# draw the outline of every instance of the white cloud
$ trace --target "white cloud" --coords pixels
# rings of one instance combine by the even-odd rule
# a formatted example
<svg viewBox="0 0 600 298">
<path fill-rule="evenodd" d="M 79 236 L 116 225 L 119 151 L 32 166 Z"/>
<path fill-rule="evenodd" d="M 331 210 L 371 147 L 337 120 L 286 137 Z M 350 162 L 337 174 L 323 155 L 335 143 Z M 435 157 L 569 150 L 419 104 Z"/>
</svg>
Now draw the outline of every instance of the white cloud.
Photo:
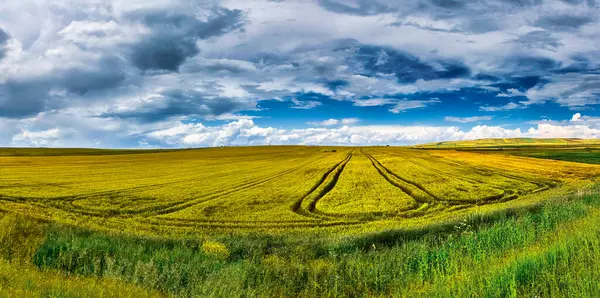
<svg viewBox="0 0 600 298">
<path fill-rule="evenodd" d="M 420 142 L 460 138 L 466 134 L 455 127 L 432 127 L 410 126 L 344 126 L 337 128 L 281 129 L 257 127 L 249 120 L 244 122 L 226 125 L 218 127 L 205 127 L 197 129 L 193 127 L 186 127 L 187 133 L 178 134 L 176 138 L 170 137 L 166 138 L 172 144 L 177 144 L 181 146 L 211 146 L 253 144 L 269 144 L 342 145 L 411 144 Z M 166 137 L 159 137 L 167 134 L 163 132 L 149 135 L 151 141 L 163 141 Z"/>
<path fill-rule="evenodd" d="M 577 113 L 573 115 L 571 120 L 572 122 L 581 121 L 581 114 L 579 113 Z"/>
<path fill-rule="evenodd" d="M 487 92 L 496 92 L 500 91 L 500 88 L 499 87 L 487 86 L 479 86 L 478 88 L 485 90 Z"/>
<path fill-rule="evenodd" d="M 396 126 L 392 125 L 360 126 L 346 126 L 335 128 L 282 129 L 257 127 L 251 120 L 241 120 L 226 125 L 215 127 L 209 127 L 190 125 L 182 125 L 176 128 L 155 132 L 148 135 L 149 143 L 156 142 L 164 142 L 176 146 L 210 146 L 233 145 L 287 144 L 324 145 L 403 145 L 448 140 L 455 140 L 494 137 L 517 137 L 523 135 L 519 129 L 511 130 L 499 127 L 477 126 L 468 131 L 463 131 L 456 127 L 450 126 L 446 127 L 440 126 Z"/>
<path fill-rule="evenodd" d="M 322 121 L 315 121 L 307 122 L 307 124 L 314 126 L 326 126 L 345 125 L 353 125 L 359 122 L 361 120 L 357 118 L 344 118 L 340 120 L 336 119 L 330 119 Z"/>
<path fill-rule="evenodd" d="M 448 117 L 444 117 L 444 121 L 451 122 L 467 123 L 474 122 L 483 121 L 487 121 L 492 120 L 492 116 L 480 116 L 464 117 L 460 117 L 446 116 Z"/>
<path fill-rule="evenodd" d="M 508 88 L 505 93 L 500 93 L 495 96 L 499 97 L 512 97 L 521 96 L 525 96 L 525 93 L 516 89 L 512 88 Z"/>
<path fill-rule="evenodd" d="M 551 82 L 541 86 L 537 86 L 530 89 L 525 93 L 528 99 L 524 104 L 527 105 L 538 104 L 550 101 L 554 101 L 562 106 L 565 106 L 574 109 L 582 108 L 589 105 L 595 105 L 600 104 L 600 74 L 587 74 L 569 73 L 571 74 L 555 75 L 550 77 Z"/>
<path fill-rule="evenodd" d="M 341 122 L 339 120 L 335 119 L 328 119 L 328 120 L 314 122 L 310 122 L 306 123 L 315 126 L 330 126 L 337 125 Z"/>
<path fill-rule="evenodd" d="M 369 99 L 357 99 L 353 101 L 353 106 L 366 107 L 380 106 L 393 105 L 388 110 L 393 113 L 399 113 L 411 109 L 421 108 L 441 102 L 438 98 L 434 98 L 427 100 L 410 100 L 405 98 L 401 99 L 393 98 L 373 98 Z"/>
<path fill-rule="evenodd" d="M 0 57 L 0 116 L 0 140 L 1 144 L 55 144 L 63 146 L 132 146 L 153 132 L 168 134 L 154 139 L 167 139 L 174 144 L 182 144 L 180 136 L 195 144 L 224 144 L 242 137 L 249 142 L 258 142 L 280 132 L 280 141 L 301 142 L 302 131 L 258 127 L 247 122 L 241 128 L 231 127 L 219 137 L 212 137 L 215 128 L 196 124 L 179 127 L 180 122 L 219 120 L 253 120 L 242 112 L 255 109 L 259 101 L 267 99 L 285 100 L 298 93 L 309 92 L 351 102 L 358 107 L 385 106 L 392 114 L 437 104 L 437 99 L 409 100 L 400 98 L 418 96 L 435 91 L 451 91 L 463 88 L 479 88 L 483 91 L 498 93 L 502 84 L 509 84 L 529 75 L 543 78 L 539 84 L 525 92 L 510 88 L 498 97 L 526 96 L 528 100 L 499 106 L 483 106 L 479 109 L 488 112 L 530 108 L 549 101 L 574 109 L 584 109 L 600 103 L 600 75 L 594 72 L 598 67 L 599 7 L 576 1 L 549 1 L 544 7 L 511 1 L 486 1 L 442 8 L 457 1 L 436 1 L 432 2 L 379 0 L 367 1 L 339 1 L 338 10 L 322 5 L 333 1 L 247 1 L 231 0 L 194 2 L 179 0 L 118 1 L 39 0 L 35 1 L 4 1 L 0 7 L 0 27 L 11 39 L 0 45 Z M 198 54 L 186 56 L 178 71 L 141 71 L 132 64 L 132 45 L 152 40 L 152 34 L 162 30 L 168 36 L 176 36 L 182 28 L 165 23 L 153 28 L 135 15 L 156 11 L 176 22 L 186 16 L 204 20 L 214 7 L 242 9 L 248 21 L 241 30 L 205 39 L 182 35 L 182 45 L 198 46 Z M 595 128 L 592 117 L 580 115 L 569 123 L 558 125 L 575 134 L 571 123 Z M 299 100 L 294 98 L 290 109 L 313 109 L 323 105 L 317 99 Z M 571 28 L 560 18 L 562 14 L 590 21 Z M 452 66 L 465 69 L 465 75 L 451 78 L 454 68 L 446 68 L 441 61 L 453 61 Z M 154 49 L 181 51 L 177 43 L 158 43 Z M 337 131 L 306 135 L 311 141 L 325 140 Z M 360 46 L 377 47 L 375 59 L 369 59 Z M 347 135 L 349 142 L 369 139 L 366 134 Z M 354 120 L 337 119 L 338 125 L 357 126 Z M 535 37 L 548 39 L 530 42 L 516 37 Z M 493 133 L 488 126 L 478 128 L 481 134 Z M 514 57 L 526 57 L 528 63 L 512 62 Z M 168 99 L 157 100 L 167 90 L 173 91 Z M 331 81 L 343 82 L 333 89 L 326 84 Z M 542 29 L 546 34 L 530 35 Z M 424 129 L 435 136 L 437 130 Z M 430 66 L 436 70 L 421 72 Z M 467 117 L 452 120 L 470 121 Z M 175 127 L 183 131 L 167 131 Z M 317 25 L 313 19 L 324 20 Z M 377 71 L 368 71 L 378 65 Z"/>
<path fill-rule="evenodd" d="M 15 135 L 12 139 L 13 144 L 17 145 L 41 147 L 42 146 L 60 146 L 61 132 L 58 128 L 55 128 L 42 131 L 34 131 L 22 130 L 19 134 Z"/>
<path fill-rule="evenodd" d="M 256 125 L 252 119 L 240 119 L 223 125 L 209 126 L 199 123 L 182 123 L 178 121 L 171 121 L 142 125 L 117 119 L 110 120 L 95 118 L 47 114 L 39 117 L 19 121 L 0 118 L 0 133 L 7 142 L 1 144 L 7 146 L 116 147 L 137 147 L 141 145 L 153 147 L 196 147 L 234 145 L 297 144 L 324 145 L 404 145 L 451 140 L 461 140 L 487 138 L 532 137 L 600 138 L 600 117 L 593 117 L 575 114 L 571 119 L 560 122 L 542 121 L 524 131 L 518 128 L 510 129 L 498 126 L 477 125 L 469 129 L 462 129 L 456 126 L 386 125 L 357 125 L 353 118 L 335 119 L 327 123 L 337 123 L 336 125 L 301 129 L 285 129 Z M 86 126 L 76 127 L 75 123 L 86 123 Z"/>
<path fill-rule="evenodd" d="M 438 99 L 422 100 L 412 100 L 402 99 L 404 100 L 400 100 L 396 101 L 393 107 L 389 109 L 389 111 L 396 114 L 410 109 L 422 108 L 431 105 L 442 102 Z"/>
<path fill-rule="evenodd" d="M 318 107 L 322 105 L 322 103 L 318 101 L 301 101 L 295 98 L 294 98 L 291 100 L 293 104 L 291 107 L 291 108 L 296 109 L 312 109 Z"/>
<path fill-rule="evenodd" d="M 478 108 L 482 111 L 494 112 L 495 111 L 505 111 L 509 110 L 525 108 L 517 103 L 511 102 L 507 104 L 502 106 L 482 106 Z"/>
<path fill-rule="evenodd" d="M 547 124 L 542 123 L 538 125 L 537 129 L 533 128 L 529 128 L 528 135 L 533 137 L 548 138 L 580 138 L 591 139 L 600 138 L 600 129 L 591 127 L 587 125 L 554 125 L 549 123 Z"/>
<path fill-rule="evenodd" d="M 367 107 L 378 106 L 388 105 L 396 103 L 399 99 L 389 98 L 372 98 L 370 99 L 360 99 L 354 100 L 353 106 L 363 107 Z"/>
<path fill-rule="evenodd" d="M 600 118 L 587 118 L 591 121 L 585 124 L 564 125 L 542 122 L 524 132 L 520 128 L 510 129 L 498 126 L 477 125 L 468 130 L 463 130 L 454 126 L 407 126 L 385 125 L 346 126 L 331 128 L 283 129 L 256 126 L 252 120 L 242 120 L 217 127 L 206 127 L 199 125 L 181 125 L 176 129 L 169 129 L 148 134 L 148 142 L 166 142 L 173 146 L 211 146 L 234 145 L 289 144 L 320 145 L 405 145 L 450 140 L 464 140 L 492 138 L 539 137 L 549 138 L 558 137 L 581 138 L 600 138 Z"/>
<path fill-rule="evenodd" d="M 352 125 L 357 123 L 361 120 L 357 118 L 345 118 L 341 120 L 341 123 L 344 125 Z"/>
</svg>

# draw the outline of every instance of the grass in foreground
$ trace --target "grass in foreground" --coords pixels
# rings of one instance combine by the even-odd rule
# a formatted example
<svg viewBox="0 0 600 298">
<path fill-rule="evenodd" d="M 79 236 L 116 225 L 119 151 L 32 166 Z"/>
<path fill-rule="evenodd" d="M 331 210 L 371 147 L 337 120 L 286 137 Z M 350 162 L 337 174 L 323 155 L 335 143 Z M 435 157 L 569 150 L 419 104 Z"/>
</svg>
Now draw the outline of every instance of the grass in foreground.
<svg viewBox="0 0 600 298">
<path fill-rule="evenodd" d="M 486 217 L 473 216 L 446 227 L 433 226 L 428 230 L 408 232 L 388 231 L 375 234 L 348 237 L 338 240 L 307 237 L 302 239 L 265 235 L 223 236 L 201 240 L 169 240 L 105 234 L 71 227 L 34 223 L 22 218 L 5 217 L 4 223 L 17 227 L 11 235 L 2 238 L 3 244 L 17 241 L 33 252 L 30 257 L 7 251 L 7 245 L 2 245 L 4 258 L 27 261 L 41 269 L 67 273 L 73 284 L 65 284 L 67 297 L 76 292 L 79 277 L 95 280 L 117 280 L 175 296 L 248 297 L 327 297 L 372 296 L 480 297 L 567 296 L 589 297 L 598 295 L 597 281 L 600 277 L 600 232 L 600 198 L 595 191 L 554 200 L 532 210 L 513 210 Z"/>
<path fill-rule="evenodd" d="M 38 268 L 30 266 L 12 264 L 5 261 L 0 261 L 0 297 L 163 297 L 163 294 L 122 282 L 117 280 L 92 278 L 76 276 L 70 276 L 60 272 L 50 271 L 42 272 Z"/>
</svg>

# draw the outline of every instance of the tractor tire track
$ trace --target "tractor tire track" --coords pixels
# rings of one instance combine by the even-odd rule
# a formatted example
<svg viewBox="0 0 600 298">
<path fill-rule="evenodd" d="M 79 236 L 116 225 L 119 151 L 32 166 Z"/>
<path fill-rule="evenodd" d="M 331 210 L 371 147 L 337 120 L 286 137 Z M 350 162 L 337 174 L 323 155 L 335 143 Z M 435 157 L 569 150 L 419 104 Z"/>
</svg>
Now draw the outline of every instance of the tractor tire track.
<svg viewBox="0 0 600 298">
<path fill-rule="evenodd" d="M 452 204 L 452 202 L 450 202 L 437 196 L 418 183 L 411 181 L 396 174 L 392 171 L 386 167 L 381 164 L 378 160 L 371 155 L 365 153 L 366 156 L 371 160 L 375 167 L 381 169 L 382 172 L 384 172 L 384 176 L 389 175 L 397 179 L 413 186 L 417 188 L 433 199 L 430 201 L 424 201 L 422 202 L 432 203 L 439 202 L 443 203 Z"/>
<path fill-rule="evenodd" d="M 503 193 L 489 196 L 472 200 L 470 199 L 442 199 L 442 201 L 453 206 L 462 205 L 468 205 L 472 206 L 479 205 L 485 205 L 502 202 L 510 201 L 519 198 L 519 195 L 534 193 L 546 190 L 556 185 L 557 184 L 547 184 L 548 181 L 539 182 L 524 177 L 503 173 L 497 170 L 493 170 L 487 167 L 474 166 L 466 163 L 450 160 L 445 160 L 445 162 L 455 164 L 475 170 L 482 170 L 489 171 L 497 175 L 511 180 L 533 184 L 539 188 L 528 192 L 520 192 L 510 189 L 505 189 L 496 185 L 490 185 L 493 188 L 499 189 L 503 191 Z M 411 160 L 403 159 L 406 162 L 410 162 L 416 165 L 427 169 L 435 173 L 445 176 L 445 174 L 441 171 Z M 458 177 L 459 179 L 465 181 L 472 180 L 488 185 L 488 183 L 474 179 Z M 393 156 L 402 157 L 402 156 L 392 153 Z M 392 173 L 392 175 L 398 176 Z"/>
<path fill-rule="evenodd" d="M 332 175 L 331 180 L 308 205 L 304 211 L 304 215 L 308 214 L 308 216 L 326 219 L 330 220 L 335 219 L 337 220 L 342 219 L 354 220 L 353 222 L 365 223 L 366 222 L 388 218 L 399 217 L 409 217 L 409 213 L 422 207 L 428 207 L 421 204 L 416 204 L 413 206 L 396 211 L 384 211 L 362 212 L 347 214 L 349 213 L 337 213 L 321 211 L 316 206 L 321 199 L 334 188 L 347 164 L 350 162 L 353 153 L 351 152 L 349 156 L 327 172 L 323 177 L 321 183 L 323 183 Z M 317 185 L 309 195 L 313 193 L 321 185 Z M 365 153 L 360 148 L 361 154 Z M 301 201 L 300 206 L 303 205 Z"/>
<path fill-rule="evenodd" d="M 303 216 L 325 220 L 335 219 L 328 215 L 317 212 L 316 207 L 317 202 L 334 188 L 347 163 L 351 160 L 354 148 L 344 159 L 328 170 L 314 186 L 310 189 L 308 193 L 293 204 L 291 208 L 292 212 Z M 331 180 L 328 183 L 327 180 Z M 308 205 L 305 208 L 304 205 Z M 307 203 L 305 202 L 311 200 Z"/>
<path fill-rule="evenodd" d="M 452 178 L 462 181 L 472 183 L 478 183 L 483 184 L 491 188 L 502 191 L 502 193 L 474 199 L 453 199 L 450 201 L 456 202 L 460 204 L 473 205 L 482 205 L 489 204 L 501 201 L 505 201 L 512 200 L 518 198 L 518 194 L 516 194 L 514 190 L 506 189 L 499 185 L 489 183 L 485 181 L 477 179 L 457 176 Z M 443 177 L 447 177 L 448 175 L 442 171 L 423 164 L 413 160 L 404 159 L 404 162 L 410 162 L 415 165 L 419 167 L 424 168 Z M 477 169 L 476 166 L 472 168 Z"/>
<path fill-rule="evenodd" d="M 302 222 L 287 222 L 273 223 L 247 222 L 243 223 L 233 222 L 232 223 L 226 222 L 200 222 L 196 223 L 184 222 L 167 222 L 148 219 L 139 222 L 146 224 L 163 227 L 168 226 L 172 227 L 191 228 L 207 228 L 230 229 L 278 229 L 301 228 L 316 228 L 325 227 L 342 226 L 355 225 L 363 223 L 359 221 L 334 221 L 326 222 L 322 221 Z"/>
<path fill-rule="evenodd" d="M 390 170 L 384 166 L 376 159 L 372 156 L 368 154 L 365 154 L 370 157 L 376 167 L 379 166 L 389 174 L 405 182 L 413 185 L 429 195 L 436 201 L 441 202 L 444 204 L 455 206 L 462 205 L 467 205 L 471 206 L 480 205 L 484 205 L 512 200 L 518 198 L 518 195 L 514 193 L 509 193 L 505 190 L 500 194 L 492 195 L 487 197 L 479 198 L 474 200 L 456 199 L 444 199 L 434 195 L 419 184 L 406 179 L 401 177 Z M 420 166 L 416 162 L 415 165 Z"/>
<path fill-rule="evenodd" d="M 474 166 L 468 163 L 454 160 L 448 160 L 449 163 L 453 163 L 460 166 L 489 171 L 502 177 L 517 181 L 524 182 L 536 185 L 538 188 L 534 190 L 527 192 L 521 194 L 536 193 L 542 191 L 559 186 L 562 182 L 558 180 L 547 179 L 543 178 L 538 178 L 539 180 L 534 179 L 529 177 L 525 177 L 515 174 L 504 173 L 505 169 L 498 168 L 486 166 Z"/>
<path fill-rule="evenodd" d="M 88 216 L 108 218 L 115 217 L 120 217 L 127 218 L 137 216 L 142 216 L 146 217 L 151 216 L 172 213 L 199 204 L 239 191 L 260 185 L 296 171 L 325 158 L 326 156 L 311 161 L 300 166 L 283 171 L 259 180 L 255 180 L 251 183 L 243 182 L 232 188 L 217 191 L 193 200 L 178 200 L 173 202 L 160 204 L 142 208 L 124 210 L 114 209 L 94 209 L 84 208 L 73 203 L 79 200 L 89 199 L 97 196 L 110 195 L 119 195 L 124 191 L 129 191 L 137 189 L 146 189 L 149 187 L 157 187 L 190 181 L 197 180 L 196 178 L 190 179 L 182 179 L 175 181 L 151 185 L 139 186 L 123 189 L 98 192 L 91 194 L 48 199 L 30 198 L 10 198 L 12 202 L 24 204 L 29 204 L 33 203 L 42 207 L 48 207 L 72 213 Z"/>
<path fill-rule="evenodd" d="M 431 203 L 433 202 L 434 198 L 425 192 L 430 198 L 424 198 L 417 195 L 411 190 L 404 186 L 398 183 L 391 178 L 389 173 L 386 173 L 386 169 L 381 166 L 372 156 L 368 154 L 363 152 L 371 162 L 373 166 L 377 171 L 386 181 L 406 194 L 415 200 L 419 205 L 415 208 L 407 210 L 405 211 L 409 211 L 414 209 L 418 209 L 421 205 Z M 406 181 L 399 179 L 400 180 L 406 183 Z"/>
<path fill-rule="evenodd" d="M 312 164 L 317 162 L 327 157 L 322 157 L 318 159 L 305 164 L 279 173 L 274 176 L 272 176 L 254 183 L 244 185 L 227 190 L 219 192 L 215 194 L 208 197 L 205 196 L 201 198 L 195 200 L 187 201 L 183 203 L 179 204 L 160 210 L 152 210 L 149 212 L 156 211 L 151 214 L 141 214 L 145 217 L 151 216 L 162 215 L 175 212 L 200 204 L 216 199 L 225 195 L 228 195 L 236 192 L 254 187 L 268 182 L 281 177 L 299 170 L 311 164 Z M 141 213 L 135 213 L 139 215 Z"/>
</svg>

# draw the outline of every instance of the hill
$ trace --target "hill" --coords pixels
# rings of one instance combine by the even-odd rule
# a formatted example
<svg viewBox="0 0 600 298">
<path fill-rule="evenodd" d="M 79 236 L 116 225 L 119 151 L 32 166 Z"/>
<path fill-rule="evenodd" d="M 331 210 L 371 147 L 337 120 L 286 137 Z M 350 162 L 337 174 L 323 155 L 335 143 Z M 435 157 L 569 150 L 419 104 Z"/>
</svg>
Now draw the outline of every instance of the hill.
<svg viewBox="0 0 600 298">
<path fill-rule="evenodd" d="M 588 139 L 566 138 L 497 138 L 495 139 L 483 139 L 459 141 L 449 141 L 430 143 L 417 145 L 411 147 L 418 148 L 463 148 L 486 147 L 510 147 L 533 146 L 568 146 L 575 147 L 596 146 L 600 145 L 600 139 Z"/>
</svg>

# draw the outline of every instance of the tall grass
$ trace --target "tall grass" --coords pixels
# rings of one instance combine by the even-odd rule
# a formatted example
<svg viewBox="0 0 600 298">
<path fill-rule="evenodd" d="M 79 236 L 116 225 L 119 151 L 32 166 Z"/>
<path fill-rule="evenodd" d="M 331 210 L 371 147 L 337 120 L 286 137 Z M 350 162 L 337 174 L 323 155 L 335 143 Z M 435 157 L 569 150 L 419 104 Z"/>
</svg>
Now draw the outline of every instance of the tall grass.
<svg viewBox="0 0 600 298">
<path fill-rule="evenodd" d="M 4 214 L 0 213 L 0 258 L 12 262 L 26 263 L 29 262 L 39 246 L 43 243 L 45 234 L 44 226 L 31 220 L 26 219 L 22 216 L 11 214 Z"/>
<path fill-rule="evenodd" d="M 201 240 L 166 240 L 108 235 L 72 228 L 53 226 L 46 233 L 46 237 L 33 256 L 33 263 L 40 268 L 59 270 L 73 275 L 115 278 L 166 293 L 182 296 L 218 296 L 222 297 L 283 296 L 325 297 L 389 295 L 425 295 L 484 294 L 491 297 L 514 293 L 532 293 L 539 288 L 539 268 L 544 268 L 547 256 L 530 262 L 509 264 L 491 275 L 487 273 L 488 265 L 497 263 L 508 255 L 517 255 L 523 247 L 531 247 L 571 223 L 588 219 L 598 197 L 587 193 L 583 199 L 550 203 L 530 212 L 508 212 L 494 215 L 493 220 L 475 216 L 456 223 L 451 228 L 445 227 L 415 233 L 412 238 L 405 232 L 403 241 L 389 241 L 400 235 L 392 231 L 375 235 L 356 236 L 337 241 L 315 238 L 292 239 L 285 236 L 266 236 L 262 235 L 232 236 Z M 484 276 L 478 279 L 454 282 L 455 277 L 463 275 Z M 563 258 L 557 257 L 555 263 L 562 264 Z M 572 246 L 565 248 L 570 253 Z"/>
</svg>

